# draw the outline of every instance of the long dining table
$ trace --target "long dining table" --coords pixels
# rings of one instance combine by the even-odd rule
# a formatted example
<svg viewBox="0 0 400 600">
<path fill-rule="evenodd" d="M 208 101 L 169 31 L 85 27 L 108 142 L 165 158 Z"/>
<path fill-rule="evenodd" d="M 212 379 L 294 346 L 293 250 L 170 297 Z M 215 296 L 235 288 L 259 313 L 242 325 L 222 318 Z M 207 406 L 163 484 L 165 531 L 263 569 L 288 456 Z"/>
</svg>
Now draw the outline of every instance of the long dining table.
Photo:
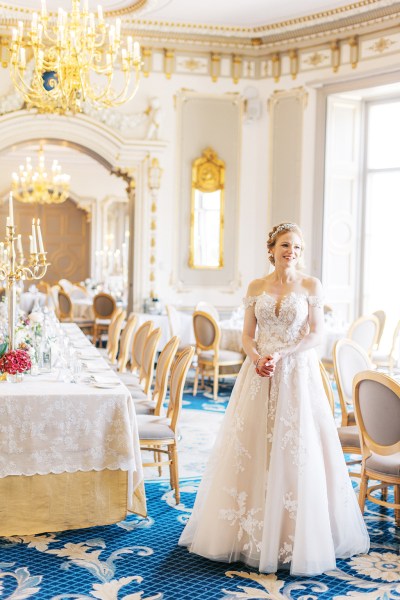
<svg viewBox="0 0 400 600">
<path fill-rule="evenodd" d="M 128 390 L 119 380 L 116 374 L 75 324 L 63 324 L 62 329 L 68 340 L 74 360 L 80 359 L 83 371 L 69 382 L 62 361 L 50 372 L 37 375 L 26 375 L 21 383 L 0 382 L 0 536 L 25 535 L 111 524 L 124 519 L 129 512 L 146 516 L 146 502 L 135 408 Z"/>
</svg>

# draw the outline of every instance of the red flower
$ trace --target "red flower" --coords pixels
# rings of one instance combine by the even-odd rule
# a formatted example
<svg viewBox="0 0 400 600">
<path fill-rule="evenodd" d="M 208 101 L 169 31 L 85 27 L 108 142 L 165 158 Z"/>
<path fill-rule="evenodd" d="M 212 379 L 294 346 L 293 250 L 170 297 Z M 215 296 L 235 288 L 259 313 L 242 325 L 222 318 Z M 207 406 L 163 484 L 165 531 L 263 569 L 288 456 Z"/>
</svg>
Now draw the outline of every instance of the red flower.
<svg viewBox="0 0 400 600">
<path fill-rule="evenodd" d="M 5 372 L 11 374 L 22 373 L 30 369 L 32 365 L 30 357 L 27 351 L 20 349 L 15 350 L 11 350 L 5 353 L 0 359 L 0 371 L 4 373 Z"/>
</svg>

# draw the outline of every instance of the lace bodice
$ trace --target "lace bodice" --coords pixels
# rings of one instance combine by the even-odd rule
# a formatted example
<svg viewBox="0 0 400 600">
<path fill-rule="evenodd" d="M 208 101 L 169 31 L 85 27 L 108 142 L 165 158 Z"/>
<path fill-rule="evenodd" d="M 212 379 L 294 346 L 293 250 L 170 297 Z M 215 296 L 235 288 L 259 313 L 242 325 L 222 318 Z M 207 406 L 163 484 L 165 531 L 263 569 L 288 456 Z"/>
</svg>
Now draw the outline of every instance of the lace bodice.
<svg viewBox="0 0 400 600">
<path fill-rule="evenodd" d="M 257 321 L 257 344 L 259 349 L 262 353 L 278 351 L 286 346 L 292 345 L 298 343 L 308 332 L 308 309 L 309 305 L 320 308 L 322 307 L 322 300 L 315 296 L 309 296 L 303 293 L 291 292 L 279 300 L 274 296 L 264 292 L 257 296 L 252 296 L 244 298 L 244 304 L 246 308 L 254 306 L 255 314 Z"/>
</svg>

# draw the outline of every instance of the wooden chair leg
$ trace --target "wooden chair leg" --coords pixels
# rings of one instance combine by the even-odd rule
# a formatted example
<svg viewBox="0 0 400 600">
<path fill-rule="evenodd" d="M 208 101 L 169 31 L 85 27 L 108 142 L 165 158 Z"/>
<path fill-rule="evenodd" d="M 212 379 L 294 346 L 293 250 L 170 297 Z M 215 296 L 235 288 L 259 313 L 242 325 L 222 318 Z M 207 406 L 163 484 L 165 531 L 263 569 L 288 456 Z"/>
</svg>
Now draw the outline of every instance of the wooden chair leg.
<svg viewBox="0 0 400 600">
<path fill-rule="evenodd" d="M 214 368 L 214 376 L 213 395 L 213 399 L 216 401 L 218 398 L 218 391 L 219 383 L 218 379 L 219 371 L 219 367 L 217 366 L 215 367 Z"/>
<path fill-rule="evenodd" d="M 170 446 L 171 462 L 170 469 L 173 474 L 173 478 L 176 504 L 180 503 L 179 475 L 178 470 L 178 454 L 176 445 Z"/>
<path fill-rule="evenodd" d="M 199 373 L 199 366 L 197 365 L 195 373 L 193 391 L 193 396 L 196 396 L 197 394 L 198 385 Z"/>
<path fill-rule="evenodd" d="M 368 484 L 368 478 L 363 471 L 361 474 L 360 488 L 359 495 L 359 503 L 360 509 L 362 514 L 364 514 L 365 503 Z"/>
<path fill-rule="evenodd" d="M 399 505 L 400 503 L 400 485 L 394 485 L 394 499 L 395 503 Z M 396 508 L 394 512 L 395 512 L 395 521 L 398 526 L 400 526 L 400 508 Z"/>
<path fill-rule="evenodd" d="M 154 450 L 153 454 L 154 458 L 154 462 L 160 463 L 161 461 L 161 453 L 156 450 Z M 158 473 L 159 477 L 163 476 L 162 475 L 162 465 L 160 464 L 157 465 Z"/>
<path fill-rule="evenodd" d="M 93 329 L 93 334 L 92 343 L 95 347 L 97 344 L 97 337 L 98 333 L 96 324 L 94 324 Z"/>
<path fill-rule="evenodd" d="M 386 501 L 388 496 L 388 490 L 387 486 L 383 486 L 381 490 L 381 499 Z"/>
</svg>

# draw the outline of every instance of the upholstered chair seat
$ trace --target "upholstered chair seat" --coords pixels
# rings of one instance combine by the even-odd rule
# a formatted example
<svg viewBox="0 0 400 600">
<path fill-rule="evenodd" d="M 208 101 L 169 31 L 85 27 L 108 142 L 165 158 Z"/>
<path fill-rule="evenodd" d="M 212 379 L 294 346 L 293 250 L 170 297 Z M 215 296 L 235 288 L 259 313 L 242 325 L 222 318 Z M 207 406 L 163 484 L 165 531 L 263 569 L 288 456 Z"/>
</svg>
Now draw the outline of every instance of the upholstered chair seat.
<svg viewBox="0 0 400 600">
<path fill-rule="evenodd" d="M 171 427 L 171 418 L 151 415 L 142 415 L 138 421 L 139 438 L 142 439 L 165 440 L 175 440 L 175 433 Z"/>
<path fill-rule="evenodd" d="M 359 449 L 359 453 L 361 453 L 360 445 L 359 432 L 358 427 L 356 425 L 352 426 L 338 427 L 337 429 L 339 437 L 342 447 L 350 447 Z"/>
<path fill-rule="evenodd" d="M 155 402 L 151 400 L 137 400 L 134 402 L 135 406 L 135 410 L 137 415 L 154 415 L 154 412 L 156 408 L 156 402 Z"/>
<path fill-rule="evenodd" d="M 369 472 L 374 472 L 378 475 L 386 474 L 387 475 L 391 475 L 395 477 L 400 477 L 400 451 L 394 454 L 389 456 L 383 456 L 372 452 L 370 457 L 366 458 L 365 465 Z"/>
<path fill-rule="evenodd" d="M 243 362 L 243 357 L 242 353 L 228 350 L 219 350 L 218 356 L 220 365 L 221 363 L 234 361 Z M 204 351 L 199 353 L 198 357 L 203 361 L 212 363 L 214 359 L 214 355 L 215 355 L 214 351 L 210 350 L 211 351 Z"/>
</svg>

